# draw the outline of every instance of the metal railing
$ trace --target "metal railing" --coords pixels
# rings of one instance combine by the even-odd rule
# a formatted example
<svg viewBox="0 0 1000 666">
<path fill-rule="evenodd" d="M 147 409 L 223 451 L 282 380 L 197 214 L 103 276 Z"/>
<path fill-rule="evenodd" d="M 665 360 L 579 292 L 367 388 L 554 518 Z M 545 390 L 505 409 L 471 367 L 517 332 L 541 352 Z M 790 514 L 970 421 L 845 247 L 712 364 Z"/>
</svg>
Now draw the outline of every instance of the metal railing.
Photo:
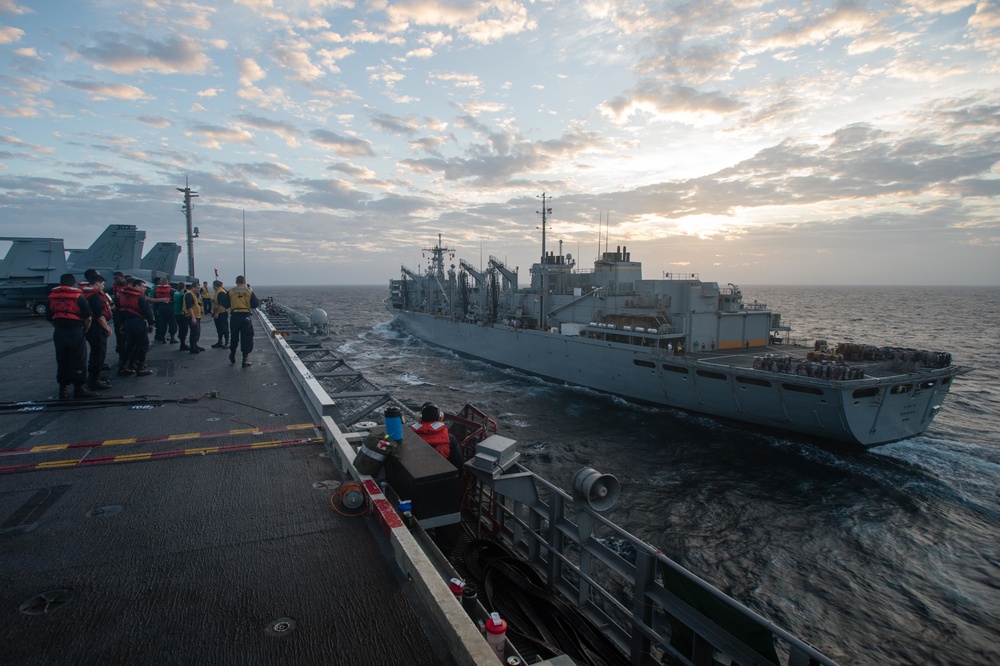
<svg viewBox="0 0 1000 666">
<path fill-rule="evenodd" d="M 472 528 L 473 536 L 498 538 L 507 548 L 528 562 L 549 588 L 577 608 L 618 645 L 632 664 L 661 663 L 703 664 L 715 661 L 737 664 L 786 664 L 790 666 L 831 665 L 835 662 L 694 575 L 656 549 L 617 526 L 554 485 L 519 465 L 495 479 L 480 479 L 473 497 L 477 518 Z"/>
</svg>

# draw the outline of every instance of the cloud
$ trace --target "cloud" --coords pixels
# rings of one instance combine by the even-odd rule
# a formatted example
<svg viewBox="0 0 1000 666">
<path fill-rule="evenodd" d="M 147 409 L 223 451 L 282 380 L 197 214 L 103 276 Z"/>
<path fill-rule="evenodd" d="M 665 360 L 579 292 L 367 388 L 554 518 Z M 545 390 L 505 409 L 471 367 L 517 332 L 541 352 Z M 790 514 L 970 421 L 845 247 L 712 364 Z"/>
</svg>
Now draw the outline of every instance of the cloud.
<svg viewBox="0 0 1000 666">
<path fill-rule="evenodd" d="M 312 63 L 308 53 L 304 50 L 298 50 L 279 45 L 272 49 L 272 58 L 280 65 L 290 72 L 292 80 L 303 81 L 313 81 L 325 75 L 323 69 Z"/>
<path fill-rule="evenodd" d="M 647 112 L 660 119 L 669 119 L 692 123 L 740 111 L 746 104 L 720 91 L 702 92 L 692 87 L 677 84 L 667 85 L 657 80 L 647 79 L 629 91 L 602 104 L 601 109 L 618 122 L 623 122 L 637 112 Z"/>
<path fill-rule="evenodd" d="M 14 0 L 0 0 L 0 13 L 5 14 L 10 14 L 19 15 L 29 13 L 34 13 L 34 11 L 22 5 L 18 5 Z"/>
<path fill-rule="evenodd" d="M 304 134 L 301 130 L 287 122 L 273 120 L 259 116 L 248 114 L 241 114 L 234 117 L 239 123 L 261 130 L 269 131 L 281 137 L 289 147 L 295 148 L 300 146 L 299 139 Z"/>
<path fill-rule="evenodd" d="M 427 26 L 447 26 L 470 41 L 481 44 L 490 44 L 501 40 L 508 36 L 534 30 L 538 23 L 530 16 L 526 7 L 516 0 L 496 0 L 492 2 L 480 2 L 453 4 L 436 0 L 406 0 L 389 5 L 385 10 L 392 30 L 399 30 L 408 25 Z"/>
<path fill-rule="evenodd" d="M 165 74 L 204 74 L 211 63 L 210 58 L 203 54 L 195 42 L 180 35 L 173 35 L 159 41 L 139 35 L 108 32 L 98 33 L 98 45 L 78 48 L 77 54 L 98 68 L 125 74 L 149 71 Z"/>
<path fill-rule="evenodd" d="M 372 82 L 380 82 L 384 84 L 386 88 L 391 89 L 399 82 L 405 79 L 405 75 L 398 72 L 389 64 L 383 63 L 379 65 L 366 67 L 369 77 Z"/>
<path fill-rule="evenodd" d="M 277 162 L 259 162 L 257 163 L 245 163 L 231 164 L 226 166 L 227 172 L 233 177 L 255 177 L 283 181 L 291 179 L 294 175 L 294 171 L 287 165 Z"/>
<path fill-rule="evenodd" d="M 371 121 L 371 125 L 377 129 L 397 135 L 413 136 L 418 130 L 420 125 L 415 119 L 404 119 L 384 113 L 377 113 L 372 116 Z"/>
<path fill-rule="evenodd" d="M 558 139 L 537 142 L 529 141 L 511 133 L 495 132 L 489 134 L 485 143 L 469 145 L 465 157 L 435 157 L 401 160 L 400 164 L 417 173 L 426 174 L 438 174 L 447 181 L 459 181 L 468 180 L 472 186 L 488 188 L 508 187 L 517 177 L 545 173 L 555 164 L 572 159 L 581 153 L 610 148 L 610 142 L 591 132 L 570 131 Z"/>
<path fill-rule="evenodd" d="M 341 71 L 338 62 L 356 53 L 355 49 L 348 47 L 342 47 L 334 49 L 321 49 L 316 52 L 316 55 L 328 72 L 337 73 Z"/>
<path fill-rule="evenodd" d="M 339 155 L 346 157 L 363 157 L 374 156 L 371 141 L 340 135 L 325 129 L 317 129 L 310 132 L 310 138 L 315 142 L 325 148 L 332 150 Z"/>
<path fill-rule="evenodd" d="M 428 76 L 429 79 L 446 83 L 451 85 L 456 88 L 481 88 L 482 86 L 480 79 L 476 74 L 459 72 L 431 72 Z"/>
<path fill-rule="evenodd" d="M 300 186 L 308 190 L 294 198 L 301 204 L 329 209 L 354 211 L 361 210 L 366 202 L 371 199 L 371 194 L 355 189 L 347 182 L 337 179 L 307 179 L 295 182 Z"/>
<path fill-rule="evenodd" d="M 408 142 L 408 145 L 415 150 L 419 150 L 438 157 L 442 157 L 441 148 L 445 145 L 446 139 L 441 137 L 432 137 L 428 136 L 413 140 Z M 455 139 L 452 135 L 451 139 Z"/>
<path fill-rule="evenodd" d="M 99 101 L 114 99 L 136 100 L 146 98 L 146 94 L 140 89 L 132 85 L 87 81 L 61 81 L 65 85 L 86 92 L 92 100 Z"/>
<path fill-rule="evenodd" d="M 172 121 L 162 116 L 151 116 L 145 115 L 136 117 L 136 120 L 144 124 L 161 129 L 164 129 L 173 125 Z"/>
<path fill-rule="evenodd" d="M 866 30 L 878 22 L 878 14 L 852 4 L 841 4 L 816 16 L 804 12 L 803 19 L 791 22 L 788 27 L 776 34 L 757 41 L 755 46 L 761 50 L 773 50 L 787 48 L 797 48 L 824 42 L 837 37 L 856 37 L 864 34 Z"/>
<path fill-rule="evenodd" d="M 9 27 L 0 27 L 0 44 L 10 44 L 18 41 L 24 36 L 24 31 L 17 28 Z"/>
<path fill-rule="evenodd" d="M 357 165 L 347 162 L 339 162 L 327 166 L 326 170 L 342 173 L 352 178 L 356 181 L 363 182 L 369 184 L 376 184 L 380 182 L 375 172 L 369 168 Z"/>
<path fill-rule="evenodd" d="M 196 136 L 201 137 L 200 145 L 207 148 L 221 149 L 224 143 L 247 144 L 253 143 L 253 136 L 245 130 L 204 123 L 194 123 L 189 126 L 190 130 L 184 133 L 188 136 Z"/>
<path fill-rule="evenodd" d="M 239 73 L 239 82 L 241 86 L 249 86 L 266 77 L 266 72 L 260 67 L 256 61 L 250 58 L 243 58 L 238 61 L 237 66 Z"/>
</svg>

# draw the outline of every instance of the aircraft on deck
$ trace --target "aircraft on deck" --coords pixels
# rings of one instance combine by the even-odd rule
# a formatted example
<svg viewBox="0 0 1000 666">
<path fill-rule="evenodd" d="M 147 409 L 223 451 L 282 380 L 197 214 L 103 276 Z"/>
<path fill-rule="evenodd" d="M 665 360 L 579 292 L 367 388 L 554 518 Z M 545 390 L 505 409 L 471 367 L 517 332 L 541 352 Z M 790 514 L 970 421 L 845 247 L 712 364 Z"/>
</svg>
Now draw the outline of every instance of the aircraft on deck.
<svg viewBox="0 0 1000 666">
<path fill-rule="evenodd" d="M 167 277 L 172 281 L 181 280 L 190 281 L 186 277 L 173 275 L 181 249 L 177 243 L 159 242 L 142 258 L 142 249 L 146 234 L 134 225 L 116 225 L 109 226 L 89 248 L 65 250 L 62 239 L 50 238 L 0 237 L 0 241 L 11 241 L 11 246 L 0 264 L 0 307 L 26 307 L 38 314 L 46 313 L 48 293 L 59 284 L 60 275 L 69 272 L 76 275 L 78 282 L 82 282 L 84 272 L 91 268 L 98 269 L 110 282 L 113 272 L 120 271 L 141 278 L 151 285 L 155 278 Z"/>
</svg>

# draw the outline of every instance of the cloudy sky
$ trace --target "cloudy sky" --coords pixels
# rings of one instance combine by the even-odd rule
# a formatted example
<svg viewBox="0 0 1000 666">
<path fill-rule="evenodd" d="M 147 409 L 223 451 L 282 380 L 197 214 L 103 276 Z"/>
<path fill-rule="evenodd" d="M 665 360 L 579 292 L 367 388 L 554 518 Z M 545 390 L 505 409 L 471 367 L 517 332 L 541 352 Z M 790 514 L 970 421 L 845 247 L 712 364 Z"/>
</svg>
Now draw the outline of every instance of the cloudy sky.
<svg viewBox="0 0 1000 666">
<path fill-rule="evenodd" d="M 626 245 L 651 278 L 668 271 L 697 272 L 705 280 L 751 284 L 1000 284 L 1000 4 L 994 0 L 905 0 L 897 2 L 562 0 L 370 0 L 0 0 L 0 234 L 61 237 L 68 247 L 86 247 L 109 223 L 132 223 L 147 231 L 146 250 L 158 241 L 185 242 L 180 192 L 186 180 L 199 195 L 194 205 L 196 273 L 209 278 L 214 267 L 228 283 L 242 268 L 242 214 L 246 211 L 248 276 L 258 284 L 377 284 L 427 264 L 420 250 L 442 240 L 476 267 L 491 255 L 521 269 L 522 285 L 541 251 L 540 193 L 552 196 L 547 249 L 569 252 L 588 268 L 602 246 Z"/>
</svg>

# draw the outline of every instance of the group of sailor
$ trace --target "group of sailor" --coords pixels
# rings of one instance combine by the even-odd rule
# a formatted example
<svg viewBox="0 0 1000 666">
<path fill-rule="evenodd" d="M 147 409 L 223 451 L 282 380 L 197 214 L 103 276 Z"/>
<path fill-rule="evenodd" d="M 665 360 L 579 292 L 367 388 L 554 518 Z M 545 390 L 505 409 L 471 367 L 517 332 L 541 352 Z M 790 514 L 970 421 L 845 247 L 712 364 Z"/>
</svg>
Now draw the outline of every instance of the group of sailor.
<svg viewBox="0 0 1000 666">
<path fill-rule="evenodd" d="M 254 332 L 251 315 L 259 304 L 258 298 L 247 285 L 243 276 L 237 277 L 235 286 L 227 291 L 220 280 L 213 282 L 214 294 L 208 293 L 208 283 L 200 284 L 196 279 L 189 286 L 182 282 L 173 287 L 166 278 L 158 278 L 152 290 L 148 290 L 144 280 L 116 272 L 110 289 L 106 290 L 105 279 L 95 268 L 84 273 L 85 281 L 78 286 L 72 273 L 61 275 L 60 285 L 50 292 L 46 317 L 54 327 L 53 339 L 56 351 L 59 399 L 69 399 L 72 385 L 74 399 L 97 398 L 95 391 L 111 388 L 110 379 L 101 373 L 112 368 L 106 363 L 108 339 L 114 334 L 119 358 L 118 376 L 149 376 L 153 372 L 146 364 L 150 333 L 155 332 L 156 341 L 162 343 L 180 343 L 179 349 L 195 354 L 206 350 L 198 345 L 202 318 L 211 313 L 219 340 L 212 348 L 229 349 L 229 362 L 235 365 L 237 347 L 242 352 L 242 368 L 251 367 L 249 356 L 253 349 Z"/>
</svg>

